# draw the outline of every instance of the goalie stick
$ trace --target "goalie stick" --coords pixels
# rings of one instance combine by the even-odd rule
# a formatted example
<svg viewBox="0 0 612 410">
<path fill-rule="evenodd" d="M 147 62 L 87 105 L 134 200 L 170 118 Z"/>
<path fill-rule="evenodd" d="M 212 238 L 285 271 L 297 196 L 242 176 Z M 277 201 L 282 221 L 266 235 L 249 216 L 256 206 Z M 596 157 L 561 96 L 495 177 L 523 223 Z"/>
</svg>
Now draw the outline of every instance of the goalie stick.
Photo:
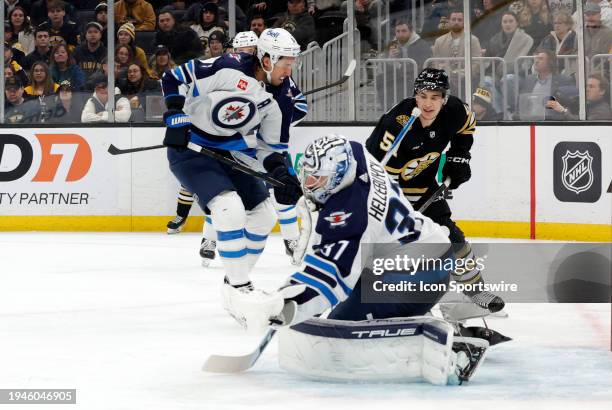
<svg viewBox="0 0 612 410">
<path fill-rule="evenodd" d="M 203 371 L 215 373 L 237 373 L 245 371 L 251 368 L 257 361 L 277 331 L 275 328 L 270 328 L 254 351 L 248 354 L 239 356 L 212 355 L 207 359 L 202 368 Z M 447 182 L 450 183 L 450 179 L 447 178 L 445 181 L 420 208 L 418 212 L 422 212 L 433 202 L 433 198 L 438 196 L 448 187 Z"/>
</svg>

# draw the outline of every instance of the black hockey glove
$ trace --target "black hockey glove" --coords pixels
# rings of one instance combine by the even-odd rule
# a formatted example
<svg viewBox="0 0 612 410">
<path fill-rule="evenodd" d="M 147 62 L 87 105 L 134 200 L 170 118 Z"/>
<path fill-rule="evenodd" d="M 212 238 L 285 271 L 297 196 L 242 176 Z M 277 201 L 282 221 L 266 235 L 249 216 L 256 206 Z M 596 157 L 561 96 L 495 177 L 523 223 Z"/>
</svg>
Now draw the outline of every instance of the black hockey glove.
<svg viewBox="0 0 612 410">
<path fill-rule="evenodd" d="M 163 116 L 164 123 L 166 124 L 166 130 L 163 145 L 180 149 L 184 149 L 187 145 L 189 141 L 189 130 L 191 123 L 189 117 L 180 109 L 168 109 Z"/>
<path fill-rule="evenodd" d="M 463 183 L 468 181 L 471 177 L 471 171 L 469 163 L 471 158 L 471 156 L 469 152 L 461 154 L 456 154 L 449 151 L 447 154 L 446 161 L 442 173 L 444 178 L 448 177 L 452 180 L 449 186 L 450 191 L 457 188 Z"/>
<path fill-rule="evenodd" d="M 277 153 L 271 153 L 263 162 L 264 167 L 271 177 L 272 177 L 285 185 L 279 187 L 275 186 L 273 187 L 275 200 L 280 204 L 287 205 L 293 205 L 297 203 L 298 199 L 302 196 L 302 192 L 299 180 L 293 172 L 289 168 L 284 156 Z"/>
</svg>

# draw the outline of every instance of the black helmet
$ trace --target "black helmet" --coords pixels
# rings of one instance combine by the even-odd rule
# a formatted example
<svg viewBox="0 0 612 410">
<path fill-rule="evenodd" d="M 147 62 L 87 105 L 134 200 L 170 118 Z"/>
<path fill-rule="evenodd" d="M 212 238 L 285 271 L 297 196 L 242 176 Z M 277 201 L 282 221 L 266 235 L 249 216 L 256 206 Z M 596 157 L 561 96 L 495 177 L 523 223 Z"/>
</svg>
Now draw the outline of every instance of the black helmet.
<svg viewBox="0 0 612 410">
<path fill-rule="evenodd" d="M 438 91 L 442 92 L 445 97 L 449 89 L 449 81 L 447 73 L 444 70 L 432 68 L 426 68 L 420 72 L 415 81 L 414 86 L 414 95 L 423 90 Z"/>
</svg>

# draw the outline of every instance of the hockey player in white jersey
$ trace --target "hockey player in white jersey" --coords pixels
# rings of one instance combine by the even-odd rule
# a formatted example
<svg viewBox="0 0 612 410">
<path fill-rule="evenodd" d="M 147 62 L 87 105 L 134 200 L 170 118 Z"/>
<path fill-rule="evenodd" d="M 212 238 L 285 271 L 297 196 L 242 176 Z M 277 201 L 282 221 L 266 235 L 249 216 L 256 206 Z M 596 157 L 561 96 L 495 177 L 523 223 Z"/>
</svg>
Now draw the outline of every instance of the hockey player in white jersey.
<svg viewBox="0 0 612 410">
<path fill-rule="evenodd" d="M 167 128 L 164 144 L 168 146 L 170 169 L 184 187 L 197 196 L 200 206 L 210 208 L 214 228 L 218 235 L 218 251 L 226 273 L 224 292 L 229 288 L 249 292 L 254 290 L 248 275 L 262 250 L 275 221 L 274 213 L 267 190 L 262 181 L 243 173 L 198 152 L 204 147 L 230 157 L 230 151 L 240 151 L 256 159 L 273 178 L 282 182 L 284 186 L 274 187 L 274 195 L 277 202 L 290 205 L 295 203 L 301 192 L 297 178 L 288 169 L 283 153 L 287 150 L 287 144 L 281 140 L 282 112 L 272 95 L 259 82 L 280 83 L 291 74 L 291 68 L 300 51 L 299 45 L 288 32 L 282 29 L 270 29 L 261 34 L 270 43 L 265 53 L 259 58 L 245 54 L 229 54 L 222 56 L 210 64 L 195 59 L 165 73 L 162 79 L 163 90 L 167 109 L 164 118 Z M 178 91 L 183 84 L 190 88 L 185 98 Z"/>
<path fill-rule="evenodd" d="M 278 327 L 292 326 L 281 339 L 280 359 L 283 367 L 310 376 L 338 379 L 368 378 L 367 371 L 372 370 L 370 378 L 419 377 L 437 384 L 456 383 L 470 378 L 488 346 L 487 341 L 459 339 L 461 346 L 453 344 L 453 328 L 442 319 L 424 317 L 445 293 L 451 269 L 439 266 L 401 275 L 407 281 L 415 284 L 425 282 L 437 290 L 408 292 L 406 301 L 387 303 L 364 303 L 368 261 L 392 254 L 409 254 L 420 245 L 418 252 L 431 259 L 453 257 L 447 230 L 412 208 L 397 184 L 388 177 L 383 166 L 358 143 L 337 135 L 330 135 L 319 139 L 309 145 L 300 161 L 300 181 L 305 198 L 317 207 L 319 216 L 310 240 L 312 245 L 308 251 L 303 240 L 298 251 L 305 252 L 302 269 L 292 275 L 278 292 L 258 299 L 234 291 L 229 301 L 247 328 L 252 330 L 266 328 L 270 323 Z M 391 369 L 383 368 L 372 357 L 380 358 L 380 353 L 389 360 L 397 355 L 400 366 L 393 365 Z M 388 343 L 377 338 L 411 336 L 406 342 Z M 397 284 L 395 271 L 390 270 L 392 280 L 382 282 Z M 310 319 L 330 310 L 327 319 Z M 404 354 L 415 356 L 415 363 L 408 362 Z M 355 346 L 361 346 L 368 350 L 359 353 Z M 366 244 L 383 245 L 369 248 Z M 357 339 L 368 339 L 362 344 Z"/>
</svg>

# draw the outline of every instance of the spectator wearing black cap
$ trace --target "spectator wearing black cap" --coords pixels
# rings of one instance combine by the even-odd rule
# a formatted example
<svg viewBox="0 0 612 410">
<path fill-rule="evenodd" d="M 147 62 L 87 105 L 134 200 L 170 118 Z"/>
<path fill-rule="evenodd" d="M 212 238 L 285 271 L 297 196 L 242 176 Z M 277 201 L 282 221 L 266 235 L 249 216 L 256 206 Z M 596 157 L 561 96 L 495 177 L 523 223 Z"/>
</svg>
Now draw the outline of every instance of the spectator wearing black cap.
<svg viewBox="0 0 612 410">
<path fill-rule="evenodd" d="M 90 87 L 94 89 L 92 97 L 87 100 L 81 114 L 81 122 L 85 123 L 100 122 L 108 122 L 108 102 L 109 98 L 108 91 L 108 83 L 106 75 L 101 73 L 97 73 L 90 78 Z M 128 99 L 120 95 L 119 89 L 115 87 L 115 122 L 129 122 L 131 115 L 131 108 Z"/>
<path fill-rule="evenodd" d="M 50 68 L 52 77 L 55 83 L 60 84 L 64 81 L 68 80 L 71 84 L 72 88 L 76 90 L 80 90 L 84 87 L 85 81 L 85 76 L 83 72 L 74 60 L 65 44 L 57 44 L 52 50 Z"/>
<path fill-rule="evenodd" d="M 175 68 L 176 64 L 171 55 L 169 49 L 165 46 L 160 44 L 157 47 L 154 54 L 151 58 L 149 63 L 151 68 L 155 75 L 151 78 L 155 80 L 160 80 L 165 71 Z"/>
<path fill-rule="evenodd" d="M 28 77 L 26 72 L 22 65 L 17 62 L 14 57 L 14 50 L 9 43 L 5 41 L 4 46 L 4 68 L 10 67 L 12 69 L 16 76 L 22 84 L 26 84 L 28 81 Z"/>
<path fill-rule="evenodd" d="M 287 0 L 287 12 L 278 15 L 273 27 L 281 27 L 291 33 L 300 45 L 302 50 L 305 50 L 308 44 L 315 39 L 315 24 L 314 19 L 306 10 L 305 0 Z"/>
<path fill-rule="evenodd" d="M 155 30 L 156 21 L 155 12 L 151 4 L 145 0 L 119 0 L 114 4 L 115 17 L 115 21 L 117 25 L 128 23 L 133 24 L 136 31 L 151 31 Z"/>
<path fill-rule="evenodd" d="M 40 113 L 40 106 L 37 100 L 28 99 L 26 95 L 24 95 L 24 87 L 17 77 L 10 77 L 5 80 L 5 103 L 4 107 L 5 113 L 4 122 L 10 124 L 37 123 Z"/>
<path fill-rule="evenodd" d="M 223 53 L 224 48 L 224 44 L 226 41 L 226 37 L 222 30 L 217 30 L 219 31 L 214 31 L 210 34 L 209 39 L 209 46 L 208 53 L 205 58 L 213 58 L 221 56 Z"/>
<path fill-rule="evenodd" d="M 69 80 L 65 80 L 60 83 L 58 93 L 52 98 L 53 110 L 49 119 L 49 122 L 56 123 L 61 123 L 72 124 L 80 122 L 83 108 L 83 101 L 78 92 L 75 92 L 74 88 Z"/>
<path fill-rule="evenodd" d="M 202 9 L 206 4 L 213 4 L 217 6 L 217 10 L 218 24 L 226 31 L 229 27 L 229 21 L 228 10 L 229 8 L 227 0 L 197 0 L 187 10 L 182 20 L 192 25 L 200 21 Z M 245 30 L 247 23 L 247 17 L 246 15 L 237 3 L 235 8 L 236 12 L 236 28 L 238 32 Z"/>
<path fill-rule="evenodd" d="M 165 46 L 172 54 L 177 64 L 182 64 L 191 59 L 201 56 L 204 50 L 197 34 L 192 29 L 178 26 L 174 15 L 170 10 L 166 10 L 159 13 L 158 20 L 158 27 L 155 39 L 155 44 Z"/>
<path fill-rule="evenodd" d="M 87 84 L 87 80 L 95 73 L 101 71 L 102 67 L 102 62 L 107 53 L 107 49 L 102 43 L 102 28 L 100 24 L 96 22 L 90 22 L 86 24 L 85 37 L 85 41 L 80 44 L 76 49 L 73 55 L 75 61 L 83 72 L 85 76 L 85 84 Z"/>
<path fill-rule="evenodd" d="M 51 46 L 64 42 L 68 45 L 71 51 L 75 49 L 80 40 L 77 24 L 73 21 L 69 19 L 65 19 L 66 13 L 66 4 L 60 0 L 54 0 L 48 3 L 48 19 L 39 25 L 40 28 L 46 28 L 49 32 L 50 39 L 49 40 Z"/>
<path fill-rule="evenodd" d="M 207 3 L 202 6 L 200 17 L 199 24 L 190 25 L 190 28 L 195 31 L 201 42 L 205 56 L 210 55 L 209 46 L 209 37 L 212 32 L 217 31 L 225 31 L 219 22 L 218 15 L 218 6 L 213 3 Z"/>
<path fill-rule="evenodd" d="M 108 25 L 107 13 L 108 7 L 106 2 L 100 2 L 95 6 L 94 12 L 95 22 L 99 23 L 102 28 L 102 35 L 101 39 L 102 43 L 106 48 L 107 44 L 107 23 Z M 87 29 L 87 24 L 85 29 Z"/>
</svg>

